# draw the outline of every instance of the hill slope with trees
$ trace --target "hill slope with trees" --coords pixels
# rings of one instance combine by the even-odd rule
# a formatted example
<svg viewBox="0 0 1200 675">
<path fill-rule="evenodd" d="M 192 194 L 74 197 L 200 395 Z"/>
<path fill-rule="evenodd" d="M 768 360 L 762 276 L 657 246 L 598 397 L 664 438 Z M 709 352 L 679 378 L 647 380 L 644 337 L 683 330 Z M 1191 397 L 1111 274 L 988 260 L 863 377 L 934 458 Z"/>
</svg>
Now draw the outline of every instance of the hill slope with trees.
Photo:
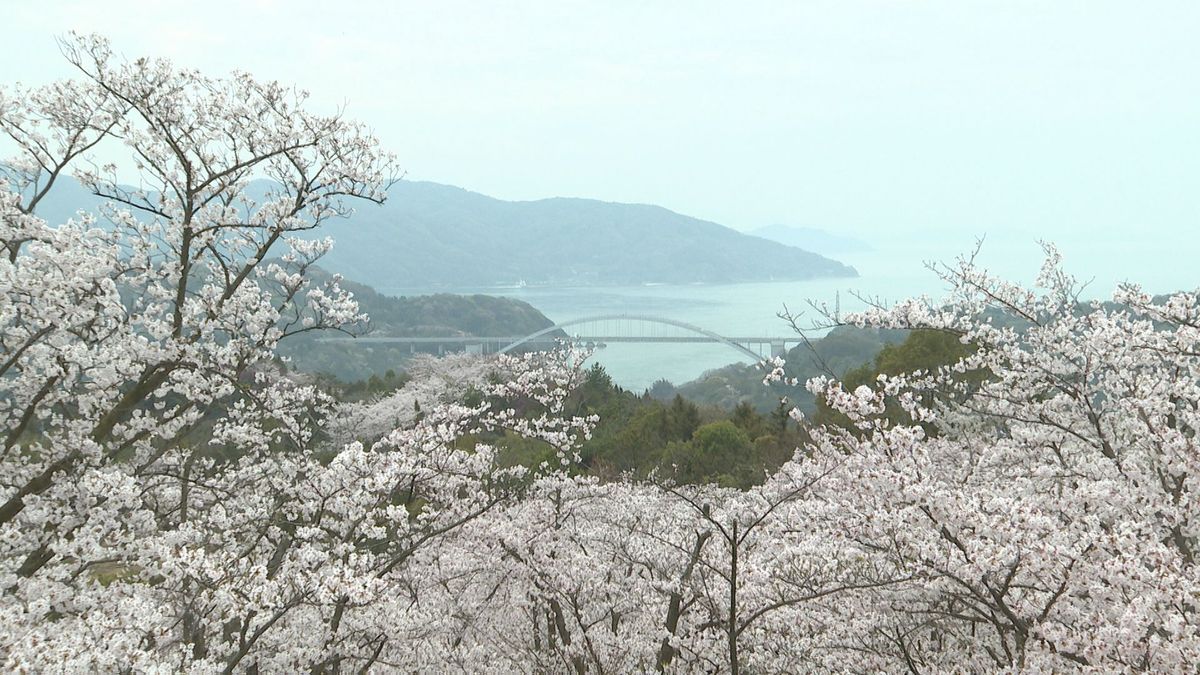
<svg viewBox="0 0 1200 675">
<path fill-rule="evenodd" d="M 553 322 L 530 304 L 517 299 L 479 294 L 472 295 L 440 294 L 393 297 L 380 293 L 368 285 L 342 279 L 338 284 L 353 296 L 361 311 L 368 316 L 366 327 L 354 334 L 396 337 L 499 336 L 525 336 L 551 326 Z M 347 337 L 343 332 L 317 331 L 297 335 L 281 343 L 278 350 L 296 370 L 331 375 L 344 382 L 363 380 L 400 369 L 413 352 L 409 345 L 358 341 L 323 342 L 322 338 Z M 312 278 L 325 283 L 330 279 L 330 274 L 316 267 L 309 271 Z M 421 346 L 416 351 L 429 351 L 431 347 Z"/>
<path fill-rule="evenodd" d="M 327 223 L 318 237 L 332 236 L 336 244 L 321 261 L 324 268 L 380 289 L 433 288 L 454 289 L 517 285 L 631 285 L 653 283 L 725 283 L 858 276 L 854 268 L 813 252 L 651 205 L 614 203 L 581 198 L 555 198 L 532 201 L 504 201 L 456 187 L 429 182 L 400 181 L 388 188 L 384 204 L 356 203 L 351 217 Z M 65 222 L 81 209 L 102 215 L 103 201 L 70 176 L 61 176 L 38 208 L 50 222 Z M 277 187 L 258 179 L 245 186 L 246 194 L 259 203 Z"/>
<path fill-rule="evenodd" d="M 816 399 L 803 385 L 807 380 L 830 371 L 840 376 L 871 361 L 887 346 L 903 341 L 906 336 L 905 331 L 839 326 L 823 337 L 811 340 L 811 346 L 800 344 L 787 351 L 784 368 L 786 376 L 798 380 L 796 385 L 778 382 L 763 386 L 764 371 L 757 365 L 735 363 L 705 372 L 700 378 L 676 386 L 664 381 L 657 383 L 650 393 L 659 398 L 673 396 L 677 393 L 700 404 L 730 409 L 741 403 L 747 403 L 760 413 L 768 413 L 779 407 L 781 399 L 786 397 L 789 403 L 810 414 L 816 411 Z"/>
<path fill-rule="evenodd" d="M 589 285 L 790 280 L 857 275 L 854 269 L 811 252 L 749 236 L 715 223 L 678 214 L 658 206 L 612 203 L 588 199 L 558 198 L 519 202 L 503 201 L 455 187 L 433 183 L 403 181 L 390 188 L 388 202 L 381 206 L 359 206 L 353 218 L 326 228 L 338 243 L 322 264 L 379 288 L 412 286 L 452 288 L 526 283 L 532 285 Z"/>
</svg>

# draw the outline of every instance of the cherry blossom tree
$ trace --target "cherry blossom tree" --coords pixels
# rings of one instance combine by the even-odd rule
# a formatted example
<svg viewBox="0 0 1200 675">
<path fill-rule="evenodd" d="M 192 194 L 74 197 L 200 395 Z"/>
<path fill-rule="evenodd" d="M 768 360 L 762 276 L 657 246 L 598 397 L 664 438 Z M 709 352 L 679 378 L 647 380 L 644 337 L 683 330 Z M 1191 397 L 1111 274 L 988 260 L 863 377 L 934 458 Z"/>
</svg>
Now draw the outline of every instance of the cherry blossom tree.
<svg viewBox="0 0 1200 675">
<path fill-rule="evenodd" d="M 155 60 L 119 61 L 101 38 L 75 36 L 61 45 L 80 78 L 34 90 L 7 90 L 0 102 L 0 126 L 18 152 L 0 178 L 0 238 L 7 253 L 0 267 L 0 376 L 4 447 L 0 460 L 0 512 L 2 653 L 11 668 L 267 670 L 362 668 L 412 657 L 401 627 L 431 633 L 441 619 L 410 610 L 428 579 L 409 568 L 416 553 L 519 492 L 523 469 L 497 467 L 494 448 L 478 435 L 504 430 L 550 444 L 568 461 L 590 422 L 564 415 L 562 400 L 573 384 L 575 362 L 531 357 L 492 362 L 482 404 L 464 405 L 451 394 L 435 396 L 422 419 L 397 418 L 391 430 L 364 443 L 330 444 L 322 430 L 337 407 L 329 396 L 274 364 L 274 345 L 293 334 L 320 329 L 353 330 L 364 318 L 336 279 L 314 286 L 306 274 L 332 243 L 295 236 L 349 211 L 347 199 L 383 200 L 393 161 L 359 123 L 306 112 L 304 93 L 239 74 L 217 80 Z M 100 214 L 81 213 L 69 223 L 49 224 L 37 217 L 37 207 L 68 168 L 107 203 Z M 130 164 L 95 166 L 91 152 L 126 150 Z"/>
<path fill-rule="evenodd" d="M 395 429 L 408 426 L 420 419 L 425 409 L 459 401 L 471 391 L 482 391 L 495 370 L 492 361 L 464 352 L 437 357 L 423 354 L 415 355 L 404 364 L 410 379 L 403 387 L 389 394 L 377 396 L 362 402 L 338 403 L 324 428 L 330 443 L 337 445 L 357 441 L 368 443 L 376 441 Z"/>
<path fill-rule="evenodd" d="M 1059 254 L 1049 246 L 1036 291 L 991 278 L 968 257 L 941 271 L 954 290 L 946 302 L 915 300 L 853 317 L 859 324 L 949 331 L 974 348 L 972 354 L 938 371 L 880 378 L 876 386 L 844 391 L 837 382 L 817 379 L 808 386 L 854 423 L 855 433 L 833 428 L 818 429 L 809 459 L 832 467 L 826 479 L 815 484 L 805 517 L 821 519 L 829 541 L 843 541 L 885 561 L 914 580 L 872 595 L 869 601 L 844 607 L 852 633 L 840 638 L 864 669 L 1068 670 L 1073 669 L 1181 671 L 1200 661 L 1197 609 L 1200 578 L 1195 563 L 1197 537 L 1195 429 L 1200 402 L 1197 380 L 1200 303 L 1193 292 L 1156 299 L 1132 285 L 1119 288 L 1110 303 L 1079 302 L 1079 284 L 1063 271 Z M 891 425 L 884 410 L 890 400 L 908 412 L 908 423 Z M 985 373 L 984 378 L 963 378 L 966 372 Z"/>
<path fill-rule="evenodd" d="M 61 45 L 77 79 L 0 93 L 0 128 L 17 154 L 0 165 L 0 415 L 0 656 L 10 670 L 257 672 L 662 672 L 1187 671 L 1200 661 L 1199 513 L 1200 299 L 1195 292 L 1155 298 L 1132 284 L 1119 287 L 1109 302 L 1084 302 L 1053 247 L 1033 290 L 990 277 L 969 256 L 939 271 L 953 290 L 945 300 L 913 299 L 848 318 L 859 325 L 944 331 L 969 346 L 956 362 L 848 389 L 831 377 L 808 382 L 839 423 L 807 426 L 804 446 L 764 483 L 748 489 L 590 476 L 576 453 L 598 421 L 569 409 L 586 354 L 565 350 L 516 357 L 417 359 L 403 388 L 370 401 L 341 404 L 275 359 L 279 340 L 311 330 L 357 330 L 364 318 L 337 278 L 317 284 L 308 273 L 332 244 L 307 234 L 360 199 L 382 200 L 394 163 L 361 124 L 308 111 L 304 93 L 238 74 L 218 80 L 153 59 L 120 61 L 101 38 L 76 36 Z M 100 211 L 48 224 L 38 210 L 69 170 L 105 202 Z M 536 443 L 554 460 L 526 467 L 505 460 L 504 450 L 517 441 Z"/>
<path fill-rule="evenodd" d="M 971 347 L 962 358 L 937 370 L 880 377 L 875 386 L 846 391 L 835 381 L 819 377 L 808 385 L 850 424 L 809 428 L 812 440 L 762 486 L 743 491 L 704 486 L 572 482 L 512 507 L 506 543 L 487 554 L 506 561 L 504 576 L 527 589 L 500 606 L 528 608 L 523 623 L 497 622 L 492 646 L 513 668 L 586 672 L 611 670 L 760 671 L 1132 670 L 1170 672 L 1185 670 L 1198 661 L 1195 482 L 1200 300 L 1193 292 L 1155 299 L 1134 286 L 1121 286 L 1108 302 L 1080 302 L 1078 284 L 1064 272 L 1057 252 L 1051 247 L 1034 290 L 992 278 L 967 258 L 941 272 L 953 290 L 946 300 L 917 299 L 850 318 L 861 325 L 946 331 Z"/>
</svg>

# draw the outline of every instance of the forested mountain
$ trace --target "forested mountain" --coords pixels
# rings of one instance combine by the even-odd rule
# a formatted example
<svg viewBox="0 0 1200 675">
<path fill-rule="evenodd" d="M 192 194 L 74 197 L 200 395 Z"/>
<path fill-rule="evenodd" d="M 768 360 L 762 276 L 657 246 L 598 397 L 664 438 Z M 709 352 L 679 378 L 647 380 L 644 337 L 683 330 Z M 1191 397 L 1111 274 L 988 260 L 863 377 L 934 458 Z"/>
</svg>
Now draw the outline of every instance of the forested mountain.
<svg viewBox="0 0 1200 675">
<path fill-rule="evenodd" d="M 390 199 L 382 206 L 361 205 L 351 220 L 331 223 L 324 231 L 338 243 L 325 262 L 328 267 L 380 288 L 403 286 L 482 286 L 520 283 L 569 285 L 762 281 L 857 275 L 852 268 L 810 252 L 745 235 L 718 224 L 678 214 L 657 206 L 603 202 L 589 199 L 558 198 L 521 202 L 503 201 L 454 187 L 426 182 L 402 181 L 390 189 Z"/>
<path fill-rule="evenodd" d="M 325 268 L 378 288 L 419 287 L 457 288 L 519 284 L 542 285 L 597 285 L 657 283 L 716 283 L 858 276 L 851 267 L 809 251 L 744 234 L 718 224 L 682 215 L 658 206 L 571 198 L 555 198 L 532 201 L 504 201 L 452 186 L 428 182 L 401 181 L 390 188 L 385 204 L 357 203 L 350 219 L 333 219 L 312 236 L 333 237 L 336 247 L 321 261 Z M 96 211 L 102 202 L 73 179 L 62 177 L 56 190 L 39 206 L 39 213 L 52 223 L 64 222 L 80 209 Z M 260 199 L 270 184 L 260 180 L 250 185 L 247 194 Z"/>
<path fill-rule="evenodd" d="M 343 279 L 341 286 L 353 293 L 362 311 L 369 315 L 371 333 L 393 336 L 523 336 L 553 325 L 552 321 L 531 305 L 519 299 L 478 294 L 470 295 L 459 295 L 444 293 L 430 295 L 398 296 L 385 295 L 365 284 Z"/>
<path fill-rule="evenodd" d="M 368 315 L 367 335 L 376 336 L 407 337 L 480 336 L 524 336 L 553 325 L 552 321 L 528 303 L 516 299 L 484 295 L 456 295 L 447 293 L 396 297 L 381 294 L 372 287 L 349 280 L 342 280 L 341 287 L 352 293 L 362 312 Z M 298 335 L 282 342 L 279 348 L 280 354 L 290 359 L 295 369 L 333 375 L 344 381 L 364 379 L 402 368 L 411 351 L 408 345 L 344 341 L 324 342 L 320 338 L 346 336 L 330 330 Z M 309 272 L 314 280 L 322 282 L 328 278 L 328 272 L 315 268 Z"/>
</svg>

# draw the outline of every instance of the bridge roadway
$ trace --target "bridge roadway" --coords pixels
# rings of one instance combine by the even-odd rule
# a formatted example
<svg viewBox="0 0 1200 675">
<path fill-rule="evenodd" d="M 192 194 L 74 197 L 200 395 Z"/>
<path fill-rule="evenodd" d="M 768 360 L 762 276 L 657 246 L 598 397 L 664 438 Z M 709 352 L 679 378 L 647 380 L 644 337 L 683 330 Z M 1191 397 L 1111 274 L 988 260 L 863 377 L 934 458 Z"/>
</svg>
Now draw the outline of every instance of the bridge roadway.
<svg viewBox="0 0 1200 675">
<path fill-rule="evenodd" d="M 720 343 L 738 351 L 753 361 L 763 358 L 763 348 L 768 346 L 771 356 L 782 356 L 786 351 L 788 343 L 799 343 L 803 339 L 797 336 L 779 337 L 727 337 L 686 322 L 657 316 L 628 314 L 609 314 L 580 318 L 564 321 L 522 337 L 483 337 L 467 336 L 445 337 L 405 337 L 367 336 L 359 338 L 326 338 L 319 340 L 327 342 L 355 340 L 362 343 L 410 344 L 410 350 L 415 352 L 418 345 L 437 346 L 440 353 L 449 345 L 461 345 L 469 351 L 485 353 L 504 353 L 526 344 L 553 344 L 559 340 L 567 327 L 591 324 L 596 335 L 572 335 L 565 339 L 578 343 L 592 344 L 623 343 Z M 639 325 L 643 330 L 623 335 L 611 330 L 615 326 L 618 330 Z M 663 334 L 667 330 L 683 330 L 685 334 Z M 759 349 L 757 354 L 751 347 Z"/>
<path fill-rule="evenodd" d="M 626 336 L 612 335 L 584 336 L 557 337 L 543 336 L 528 339 L 524 336 L 496 337 L 462 336 L 434 337 L 403 337 L 375 336 L 319 338 L 317 342 L 342 342 L 364 344 L 388 344 L 409 345 L 414 352 L 418 346 L 444 348 L 449 347 L 472 348 L 482 353 L 496 353 L 515 343 L 543 346 L 552 346 L 562 339 L 575 344 L 644 343 L 707 343 L 720 344 L 722 340 L 702 335 L 664 336 Z M 776 337 L 750 336 L 732 336 L 724 338 L 729 342 L 744 346 L 749 350 L 769 348 L 772 356 L 781 356 L 789 344 L 798 344 L 802 340 L 796 336 Z"/>
</svg>

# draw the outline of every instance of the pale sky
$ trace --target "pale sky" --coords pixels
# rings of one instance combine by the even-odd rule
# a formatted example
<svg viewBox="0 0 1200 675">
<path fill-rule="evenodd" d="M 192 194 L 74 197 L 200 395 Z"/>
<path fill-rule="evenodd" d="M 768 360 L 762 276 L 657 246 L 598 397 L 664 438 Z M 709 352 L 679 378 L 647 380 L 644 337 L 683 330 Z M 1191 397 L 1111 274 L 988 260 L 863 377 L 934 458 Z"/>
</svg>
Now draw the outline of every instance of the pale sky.
<svg viewBox="0 0 1200 675">
<path fill-rule="evenodd" d="M 1200 237 L 1200 8 L 1197 2 L 1019 1 L 635 2 L 308 2 L 297 0 L 237 2 L 5 1 L 0 43 L 3 80 L 35 84 L 68 74 L 53 39 L 71 29 L 104 33 L 126 56 L 156 55 L 217 75 L 236 68 L 307 88 L 321 105 L 347 104 L 349 115 L 369 122 L 414 180 L 441 181 L 506 199 L 570 196 L 650 203 L 743 229 L 778 222 L 873 237 L 935 234 L 1091 242 L 1115 257 L 1128 240 L 1161 250 L 1167 265 L 1191 264 Z"/>
</svg>

